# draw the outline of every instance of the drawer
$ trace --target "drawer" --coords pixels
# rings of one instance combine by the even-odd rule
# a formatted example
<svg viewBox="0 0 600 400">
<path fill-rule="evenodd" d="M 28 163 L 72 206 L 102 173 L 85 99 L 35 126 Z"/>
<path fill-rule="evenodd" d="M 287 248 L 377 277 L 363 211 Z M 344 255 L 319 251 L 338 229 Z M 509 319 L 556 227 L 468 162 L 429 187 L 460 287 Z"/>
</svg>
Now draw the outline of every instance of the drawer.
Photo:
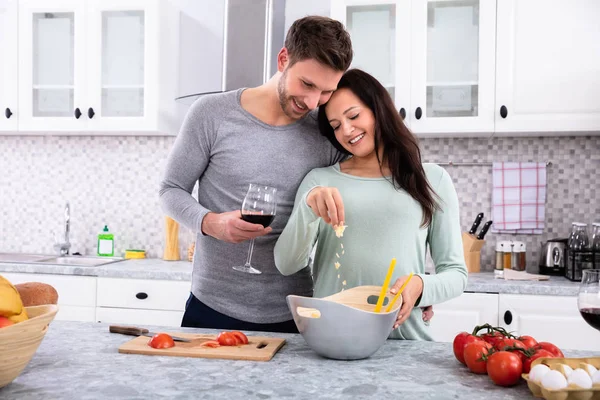
<svg viewBox="0 0 600 400">
<path fill-rule="evenodd" d="M 53 286 L 58 291 L 58 304 L 62 305 L 84 307 L 96 307 L 96 277 L 65 275 L 39 274 L 31 273 L 0 273 L 4 277 L 14 284 L 29 282 L 42 282 Z"/>
<path fill-rule="evenodd" d="M 96 307 L 96 322 L 111 324 L 129 325 L 127 326 L 135 325 L 143 327 L 154 326 L 180 327 L 184 311 L 147 310 L 143 309 L 128 309 L 120 308 Z"/>
<path fill-rule="evenodd" d="M 189 296 L 191 288 L 191 282 L 181 281 L 157 280 L 124 279 L 118 278 L 106 278 L 98 277 L 97 304 L 98 307 L 108 307 L 157 310 L 184 311 L 186 302 Z"/>
</svg>

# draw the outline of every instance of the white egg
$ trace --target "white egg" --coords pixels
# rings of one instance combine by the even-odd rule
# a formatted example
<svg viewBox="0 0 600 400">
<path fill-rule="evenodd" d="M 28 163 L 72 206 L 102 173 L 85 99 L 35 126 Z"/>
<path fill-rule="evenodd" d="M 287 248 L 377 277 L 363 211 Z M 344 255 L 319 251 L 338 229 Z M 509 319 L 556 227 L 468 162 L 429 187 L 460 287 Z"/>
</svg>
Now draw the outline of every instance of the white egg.
<svg viewBox="0 0 600 400">
<path fill-rule="evenodd" d="M 599 370 L 593 375 L 592 379 L 592 383 L 595 384 L 599 384 L 600 386 L 600 370 Z"/>
<path fill-rule="evenodd" d="M 558 389 L 562 389 L 567 387 L 567 381 L 564 375 L 558 371 L 554 370 L 549 370 L 544 376 L 541 381 L 541 384 L 544 388 L 557 390 Z"/>
<path fill-rule="evenodd" d="M 568 379 L 568 384 L 584 389 L 588 389 L 592 387 L 592 381 L 588 373 L 584 370 L 580 368 L 576 368 L 573 372 Z"/>
<path fill-rule="evenodd" d="M 568 365 L 567 364 L 563 364 L 563 371 L 566 378 L 570 378 L 568 377 L 573 373 L 573 369 Z"/>
<path fill-rule="evenodd" d="M 579 366 L 579 368 L 584 369 L 590 376 L 590 377 L 594 375 L 598 370 L 597 368 L 592 365 L 588 363 L 580 363 Z"/>
<path fill-rule="evenodd" d="M 543 364 L 538 364 L 531 368 L 531 369 L 529 373 L 529 379 L 533 381 L 533 382 L 540 383 L 545 374 L 549 372 L 550 368 L 547 366 Z"/>
</svg>

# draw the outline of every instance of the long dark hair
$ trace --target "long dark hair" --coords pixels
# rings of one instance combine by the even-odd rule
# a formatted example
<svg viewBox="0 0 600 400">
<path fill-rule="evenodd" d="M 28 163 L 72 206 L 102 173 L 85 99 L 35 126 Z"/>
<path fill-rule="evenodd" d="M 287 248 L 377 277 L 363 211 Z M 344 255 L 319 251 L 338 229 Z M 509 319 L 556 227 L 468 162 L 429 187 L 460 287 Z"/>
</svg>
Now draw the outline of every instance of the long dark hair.
<svg viewBox="0 0 600 400">
<path fill-rule="evenodd" d="M 379 81 L 369 74 L 359 69 L 350 69 L 343 75 L 338 85 L 338 89 L 346 88 L 350 90 L 373 112 L 375 121 L 375 151 L 380 165 L 387 164 L 392 174 L 392 183 L 395 188 L 404 190 L 421 205 L 423 212 L 422 227 L 426 227 L 431 223 L 434 211 L 438 209 L 439 205 L 435 199 L 436 195 L 429 183 L 422 165 L 421 154 L 417 139 L 404 124 L 396 109 L 391 97 Z M 318 122 L 320 131 L 337 149 L 346 154 L 350 154 L 337 140 L 325 112 L 326 105 L 319 107 Z M 379 149 L 383 149 L 381 160 Z"/>
</svg>

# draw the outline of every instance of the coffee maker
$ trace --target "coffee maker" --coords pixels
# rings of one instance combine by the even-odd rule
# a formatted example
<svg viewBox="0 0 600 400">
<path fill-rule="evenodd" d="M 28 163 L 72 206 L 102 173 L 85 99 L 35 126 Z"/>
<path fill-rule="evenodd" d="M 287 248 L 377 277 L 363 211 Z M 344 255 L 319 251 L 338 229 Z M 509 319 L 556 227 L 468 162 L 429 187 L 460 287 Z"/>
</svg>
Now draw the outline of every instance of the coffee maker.
<svg viewBox="0 0 600 400">
<path fill-rule="evenodd" d="M 541 243 L 541 248 L 539 264 L 539 273 L 545 275 L 564 276 L 567 264 L 567 250 L 568 238 L 556 238 L 547 241 L 546 243 Z"/>
</svg>

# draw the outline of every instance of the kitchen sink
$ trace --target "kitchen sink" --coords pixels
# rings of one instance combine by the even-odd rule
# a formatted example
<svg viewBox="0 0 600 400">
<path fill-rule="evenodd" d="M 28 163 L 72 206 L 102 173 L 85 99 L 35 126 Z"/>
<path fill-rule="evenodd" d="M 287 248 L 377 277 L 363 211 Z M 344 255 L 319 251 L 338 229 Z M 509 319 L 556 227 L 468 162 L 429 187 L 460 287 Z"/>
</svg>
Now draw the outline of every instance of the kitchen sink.
<svg viewBox="0 0 600 400">
<path fill-rule="evenodd" d="M 115 257 L 75 256 L 77 255 L 59 256 L 34 254 L 12 253 L 0 253 L 0 263 L 15 263 L 34 264 L 57 265 L 63 265 L 89 267 L 99 266 L 123 261 L 123 258 Z"/>
</svg>

